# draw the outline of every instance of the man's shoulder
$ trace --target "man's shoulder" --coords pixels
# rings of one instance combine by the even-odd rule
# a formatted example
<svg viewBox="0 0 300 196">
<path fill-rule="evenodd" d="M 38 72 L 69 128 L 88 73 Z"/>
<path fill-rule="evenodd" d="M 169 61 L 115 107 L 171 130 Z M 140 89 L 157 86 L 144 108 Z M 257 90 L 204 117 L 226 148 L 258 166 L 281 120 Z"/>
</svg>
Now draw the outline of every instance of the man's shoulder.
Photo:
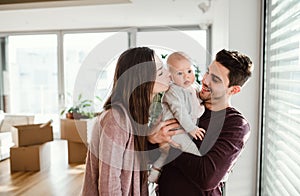
<svg viewBox="0 0 300 196">
<path fill-rule="evenodd" d="M 235 108 L 234 107 L 230 107 L 226 109 L 226 118 L 225 123 L 237 126 L 249 127 L 249 123 L 248 121 L 242 113 Z"/>
<path fill-rule="evenodd" d="M 246 119 L 245 117 L 240 111 L 233 107 L 230 107 L 226 108 L 226 117 L 241 119 Z"/>
</svg>

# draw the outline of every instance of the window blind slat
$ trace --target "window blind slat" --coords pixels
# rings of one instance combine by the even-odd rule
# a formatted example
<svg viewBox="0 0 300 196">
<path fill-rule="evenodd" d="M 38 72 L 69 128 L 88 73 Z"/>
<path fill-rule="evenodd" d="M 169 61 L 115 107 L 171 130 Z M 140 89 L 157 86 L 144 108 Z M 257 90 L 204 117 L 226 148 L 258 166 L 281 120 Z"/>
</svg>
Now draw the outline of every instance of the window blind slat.
<svg viewBox="0 0 300 196">
<path fill-rule="evenodd" d="M 298 80 L 294 79 L 296 80 L 286 79 L 274 78 L 270 80 L 270 84 L 280 84 L 278 85 L 282 84 L 286 84 L 290 86 L 291 84 L 289 83 L 293 83 L 293 86 L 300 86 L 300 79 Z M 300 94 L 300 92 L 298 93 L 296 94 Z"/>
<path fill-rule="evenodd" d="M 269 167 L 266 169 L 269 174 L 268 178 L 268 182 L 271 188 L 270 189 L 268 193 L 271 195 L 277 195 L 279 190 L 280 195 L 281 194 L 288 195 L 294 195 L 297 191 L 297 186 L 296 188 L 294 187 L 298 185 L 297 176 L 293 175 L 295 182 L 291 182 L 291 181 L 290 177 L 291 173 L 290 171 L 294 171 L 292 166 L 288 167 L 284 164 L 282 162 L 286 163 L 288 159 L 285 152 L 284 153 L 280 151 L 276 150 L 274 150 L 274 146 L 278 147 L 284 144 L 281 140 L 281 142 L 277 142 L 277 138 L 273 135 L 269 135 L 271 140 L 276 142 L 272 145 L 268 145 L 268 150 L 275 153 L 271 153 L 271 156 L 268 157 Z M 276 157 L 280 157 L 282 159 L 275 161 L 274 160 L 275 156 Z M 287 179 L 284 181 L 278 181 L 278 179 Z M 292 162 L 294 161 L 290 161 L 290 165 Z M 275 180 L 269 180 L 271 179 L 277 179 Z M 275 155 L 273 154 L 276 153 Z M 273 191 L 276 190 L 275 192 Z"/>
<path fill-rule="evenodd" d="M 282 100 L 295 100 L 296 102 L 299 100 L 295 99 L 299 97 L 299 93 L 298 92 L 294 92 L 286 90 L 280 90 L 278 87 L 278 90 L 274 89 L 269 91 L 270 95 L 270 96 L 274 96 L 270 98 L 274 98 Z M 272 101 L 271 99 L 270 101 Z"/>
<path fill-rule="evenodd" d="M 285 173 L 289 172 L 288 176 L 290 177 L 291 183 L 295 185 L 297 190 L 299 190 L 300 192 L 300 186 L 297 186 L 300 184 L 300 180 L 299 179 L 295 173 L 299 172 L 300 168 L 300 166 L 294 162 L 292 158 L 294 156 L 292 155 L 288 155 L 287 156 L 286 151 L 280 151 L 276 154 L 281 157 L 281 161 L 283 161 L 282 166 L 283 164 L 286 170 L 286 172 Z M 282 144 L 283 150 L 286 146 L 283 142 Z"/>
<path fill-rule="evenodd" d="M 299 48 L 295 48 L 297 49 L 289 50 L 291 51 L 282 52 L 278 54 L 274 55 L 270 57 L 270 61 L 276 61 L 286 59 L 290 59 L 299 57 Z"/>
<path fill-rule="evenodd" d="M 287 124 L 286 121 L 278 121 L 279 117 L 277 117 L 273 114 L 270 114 L 270 120 L 269 127 L 272 128 L 273 128 L 272 133 L 277 134 L 278 127 L 282 127 L 280 128 L 284 129 L 286 134 L 291 133 L 292 136 L 296 137 L 297 141 L 298 141 L 296 145 L 294 147 L 299 149 L 298 153 L 300 151 L 299 142 L 300 134 L 298 130 L 298 129 L 293 126 L 290 126 L 288 122 Z M 290 140 L 288 140 L 290 144 L 291 146 Z M 276 124 L 276 126 L 273 125 Z"/>
<path fill-rule="evenodd" d="M 271 112 L 270 116 L 272 116 L 272 113 L 276 113 L 279 114 L 280 118 L 284 119 L 288 119 L 288 122 L 291 123 L 297 123 L 297 127 L 298 125 L 300 128 L 300 114 L 299 110 L 294 109 L 293 105 L 287 102 L 281 101 L 272 101 L 274 102 L 270 103 L 270 112 Z M 283 111 L 278 110 L 278 104 L 280 104 L 284 107 L 282 108 L 287 108 L 282 110 Z M 276 124 L 276 121 L 275 122 Z"/>
<path fill-rule="evenodd" d="M 298 195 L 298 193 L 296 189 L 294 187 L 289 181 L 284 174 L 284 171 L 281 167 L 280 170 L 277 170 L 278 179 L 279 177 L 281 180 L 276 181 L 279 182 L 280 186 L 280 188 L 284 190 L 285 193 L 283 194 L 287 196 L 288 195 Z"/>
<path fill-rule="evenodd" d="M 273 73 L 289 72 L 300 72 L 300 66 L 299 64 L 297 65 L 291 64 L 287 66 L 286 65 L 278 66 L 276 66 L 270 67 L 270 72 Z"/>
<path fill-rule="evenodd" d="M 274 42 L 274 43 L 270 48 L 270 50 L 276 50 L 276 49 L 278 50 L 283 48 L 287 48 L 291 47 L 288 45 L 293 45 L 297 46 L 299 39 L 299 35 L 295 32 L 295 34 L 280 41 L 278 41 Z"/>
</svg>

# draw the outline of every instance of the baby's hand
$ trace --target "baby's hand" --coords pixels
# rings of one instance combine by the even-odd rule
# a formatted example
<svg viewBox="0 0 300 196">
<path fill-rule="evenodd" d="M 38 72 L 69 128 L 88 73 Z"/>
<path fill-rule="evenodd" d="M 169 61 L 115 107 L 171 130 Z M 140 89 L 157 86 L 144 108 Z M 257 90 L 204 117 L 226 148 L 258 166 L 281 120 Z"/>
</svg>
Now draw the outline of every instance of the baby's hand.
<svg viewBox="0 0 300 196">
<path fill-rule="evenodd" d="M 197 140 L 198 139 L 202 140 L 204 138 L 205 130 L 202 128 L 197 127 L 196 129 L 188 133 L 191 135 L 191 136 Z"/>
</svg>

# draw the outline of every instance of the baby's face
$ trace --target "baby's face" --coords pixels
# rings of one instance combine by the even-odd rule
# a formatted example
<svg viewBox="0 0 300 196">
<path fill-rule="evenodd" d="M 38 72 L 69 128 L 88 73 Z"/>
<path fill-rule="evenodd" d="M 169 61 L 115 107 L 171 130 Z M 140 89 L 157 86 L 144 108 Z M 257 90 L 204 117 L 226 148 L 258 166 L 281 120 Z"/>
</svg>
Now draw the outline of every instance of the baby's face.
<svg viewBox="0 0 300 196">
<path fill-rule="evenodd" d="M 191 65 L 189 61 L 185 59 L 180 59 L 182 60 L 170 62 L 171 65 L 168 66 L 170 66 L 170 70 L 172 81 L 177 85 L 186 88 L 190 86 L 194 83 L 195 79 L 195 76 Z"/>
</svg>

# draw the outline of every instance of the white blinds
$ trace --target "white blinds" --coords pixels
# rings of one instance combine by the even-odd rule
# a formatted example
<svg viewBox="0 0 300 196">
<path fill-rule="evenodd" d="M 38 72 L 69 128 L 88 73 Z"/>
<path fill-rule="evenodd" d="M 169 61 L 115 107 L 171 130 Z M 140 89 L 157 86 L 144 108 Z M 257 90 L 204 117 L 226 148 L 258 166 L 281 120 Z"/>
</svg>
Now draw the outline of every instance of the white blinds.
<svg viewBox="0 0 300 196">
<path fill-rule="evenodd" d="M 261 188 L 260 195 L 267 196 L 300 196 L 300 0 L 266 0 L 266 7 L 265 51 L 264 62 L 264 103 L 262 151 Z"/>
</svg>

